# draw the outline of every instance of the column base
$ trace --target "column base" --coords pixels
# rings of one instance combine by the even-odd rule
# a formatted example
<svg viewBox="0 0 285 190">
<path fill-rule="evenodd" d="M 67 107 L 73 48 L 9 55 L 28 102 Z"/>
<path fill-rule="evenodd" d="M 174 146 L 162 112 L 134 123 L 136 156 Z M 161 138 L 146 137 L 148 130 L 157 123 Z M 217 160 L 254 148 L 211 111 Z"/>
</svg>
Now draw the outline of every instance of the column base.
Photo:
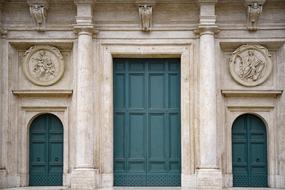
<svg viewBox="0 0 285 190">
<path fill-rule="evenodd" d="M 0 189 L 8 187 L 7 186 L 6 179 L 7 181 L 6 174 L 6 170 L 4 169 L 0 169 Z"/>
<path fill-rule="evenodd" d="M 74 169 L 71 174 L 71 189 L 74 190 L 92 190 L 96 188 L 98 183 L 97 184 L 98 178 L 98 170 L 94 169 L 84 168 L 80 168 L 78 169 Z"/>
<path fill-rule="evenodd" d="M 220 170 L 216 169 L 198 169 L 197 174 L 197 188 L 200 189 L 212 189 L 210 190 L 218 189 L 222 189 L 222 173 Z"/>
</svg>

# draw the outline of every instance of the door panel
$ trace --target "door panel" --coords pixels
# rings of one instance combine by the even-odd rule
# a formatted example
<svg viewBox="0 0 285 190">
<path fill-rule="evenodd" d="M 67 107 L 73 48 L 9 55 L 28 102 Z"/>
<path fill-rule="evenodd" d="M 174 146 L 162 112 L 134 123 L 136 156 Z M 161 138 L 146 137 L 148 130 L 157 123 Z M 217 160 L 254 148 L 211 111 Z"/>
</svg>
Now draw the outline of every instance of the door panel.
<svg viewBox="0 0 285 190">
<path fill-rule="evenodd" d="M 175 186 L 180 185 L 181 162 L 180 127 L 180 70 L 179 59 L 114 59 L 114 158 L 114 184 L 117 186 Z"/>
<path fill-rule="evenodd" d="M 266 128 L 262 120 L 257 117 L 253 115 L 248 114 L 244 114 L 236 119 L 233 125 L 232 134 L 232 145 L 233 179 L 233 185 L 237 187 L 267 187 L 267 147 L 266 132 Z"/>
<path fill-rule="evenodd" d="M 30 127 L 30 169 L 29 184 L 32 186 L 45 186 L 62 185 L 63 165 L 63 128 L 61 123 L 59 119 L 55 116 L 51 114 L 45 114 L 37 117 L 32 123 Z"/>
</svg>

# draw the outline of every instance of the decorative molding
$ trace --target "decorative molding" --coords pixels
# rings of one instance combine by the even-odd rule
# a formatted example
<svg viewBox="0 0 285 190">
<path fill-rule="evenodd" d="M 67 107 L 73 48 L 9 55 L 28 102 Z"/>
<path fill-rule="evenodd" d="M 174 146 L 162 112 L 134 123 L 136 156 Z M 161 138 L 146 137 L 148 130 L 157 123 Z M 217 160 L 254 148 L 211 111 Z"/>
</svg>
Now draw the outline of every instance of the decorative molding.
<svg viewBox="0 0 285 190">
<path fill-rule="evenodd" d="M 143 4 L 145 5 L 139 5 L 139 14 L 141 23 L 141 27 L 142 31 L 147 32 L 151 30 L 152 24 L 152 6 L 147 4 Z"/>
<path fill-rule="evenodd" d="M 43 31 L 45 29 L 46 25 L 47 14 L 48 4 L 48 0 L 27 0 L 29 7 L 30 13 L 33 19 L 35 26 L 36 24 L 36 29 L 39 31 Z"/>
<path fill-rule="evenodd" d="M 49 86 L 54 84 L 60 80 L 63 75 L 64 71 L 64 64 L 63 57 L 60 51 L 55 47 L 47 45 L 37 45 L 31 47 L 25 52 L 23 65 L 22 65 L 25 76 L 33 83 L 40 86 Z"/>
<path fill-rule="evenodd" d="M 59 90 L 56 89 L 52 90 L 12 90 L 12 93 L 17 96 L 22 97 L 64 97 L 71 96 L 73 94 L 73 90 Z"/>
<path fill-rule="evenodd" d="M 237 49 L 233 52 L 229 63 L 230 73 L 233 79 L 241 85 L 251 87 L 259 85 L 266 81 L 270 75 L 272 71 L 272 67 L 271 56 L 267 49 L 264 47 L 260 45 L 242 45 Z"/>
<path fill-rule="evenodd" d="M 27 106 L 24 105 L 20 107 L 27 112 L 64 112 L 69 108 L 66 106 Z"/>
<path fill-rule="evenodd" d="M 217 2 L 217 0 L 199 0 L 200 12 L 199 20 L 199 24 L 196 30 L 194 30 L 194 33 L 199 35 L 208 34 L 213 35 L 219 32 L 219 28 L 216 24 L 216 20 L 215 5 Z"/>
<path fill-rule="evenodd" d="M 249 31 L 256 31 L 258 29 L 257 25 L 259 18 L 260 14 L 261 15 L 263 7 L 263 3 L 264 4 L 266 0 L 245 0 L 245 3 L 247 7 L 247 27 Z"/>
<path fill-rule="evenodd" d="M 275 98 L 283 94 L 283 90 L 221 90 L 222 95 L 225 97 L 271 97 Z"/>
</svg>

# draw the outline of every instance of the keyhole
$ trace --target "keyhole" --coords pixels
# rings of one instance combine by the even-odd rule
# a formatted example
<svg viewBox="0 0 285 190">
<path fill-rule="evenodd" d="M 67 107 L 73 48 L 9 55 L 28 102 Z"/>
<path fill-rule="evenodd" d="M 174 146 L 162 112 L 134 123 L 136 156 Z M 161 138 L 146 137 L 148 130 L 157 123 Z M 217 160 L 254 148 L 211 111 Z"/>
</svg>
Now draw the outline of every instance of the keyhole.
<svg viewBox="0 0 285 190">
<path fill-rule="evenodd" d="M 57 158 L 56 156 L 55 161 L 58 161 L 58 157 Z"/>
<path fill-rule="evenodd" d="M 257 157 L 256 162 L 259 162 L 261 160 L 258 158 Z"/>
<path fill-rule="evenodd" d="M 38 163 L 40 160 L 40 158 L 38 156 L 37 159 Z"/>
<path fill-rule="evenodd" d="M 237 161 L 240 162 L 241 162 L 241 158 L 238 158 Z"/>
</svg>

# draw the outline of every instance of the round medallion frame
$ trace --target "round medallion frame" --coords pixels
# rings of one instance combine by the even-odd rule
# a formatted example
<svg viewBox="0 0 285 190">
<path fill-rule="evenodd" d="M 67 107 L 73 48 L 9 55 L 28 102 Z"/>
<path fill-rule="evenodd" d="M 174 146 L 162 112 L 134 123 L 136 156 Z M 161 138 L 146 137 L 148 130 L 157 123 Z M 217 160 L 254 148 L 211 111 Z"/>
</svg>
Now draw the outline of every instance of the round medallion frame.
<svg viewBox="0 0 285 190">
<path fill-rule="evenodd" d="M 271 59 L 271 56 L 268 50 L 264 47 L 260 45 L 242 45 L 233 52 L 231 58 L 230 57 L 229 67 L 230 73 L 233 79 L 238 83 L 244 86 L 248 87 L 252 87 L 257 86 L 265 82 L 271 74 L 273 67 Z M 249 66 L 250 70 L 246 70 L 248 68 L 243 69 L 247 71 L 246 72 L 245 74 L 244 71 L 239 75 L 236 70 L 237 66 L 235 65 L 237 62 L 237 58 L 242 59 L 246 59 L 247 63 L 244 63 L 248 65 L 247 66 L 253 62 L 252 60 L 254 60 L 254 64 L 251 68 Z M 255 59 L 245 58 L 244 54 L 248 54 L 248 56 L 253 56 L 257 57 Z M 262 67 L 256 68 L 255 65 L 259 65 L 262 64 Z M 252 73 L 251 73 L 255 68 L 255 77 Z M 255 55 L 256 51 L 259 56 L 259 58 Z M 259 68 L 259 73 L 256 72 Z M 246 75 L 247 79 L 244 79 Z M 243 64 L 244 64 L 242 60 L 241 62 Z"/>
<path fill-rule="evenodd" d="M 48 45 L 36 45 L 31 47 L 25 52 L 23 62 L 23 71 L 25 75 L 29 81 L 36 85 L 43 86 L 50 86 L 58 82 L 62 77 L 64 73 L 64 62 L 63 57 L 60 51 L 60 50 L 55 47 Z M 33 58 L 37 56 L 35 55 L 39 55 L 39 57 L 35 58 Z M 40 75 L 38 76 L 35 75 Z"/>
</svg>

